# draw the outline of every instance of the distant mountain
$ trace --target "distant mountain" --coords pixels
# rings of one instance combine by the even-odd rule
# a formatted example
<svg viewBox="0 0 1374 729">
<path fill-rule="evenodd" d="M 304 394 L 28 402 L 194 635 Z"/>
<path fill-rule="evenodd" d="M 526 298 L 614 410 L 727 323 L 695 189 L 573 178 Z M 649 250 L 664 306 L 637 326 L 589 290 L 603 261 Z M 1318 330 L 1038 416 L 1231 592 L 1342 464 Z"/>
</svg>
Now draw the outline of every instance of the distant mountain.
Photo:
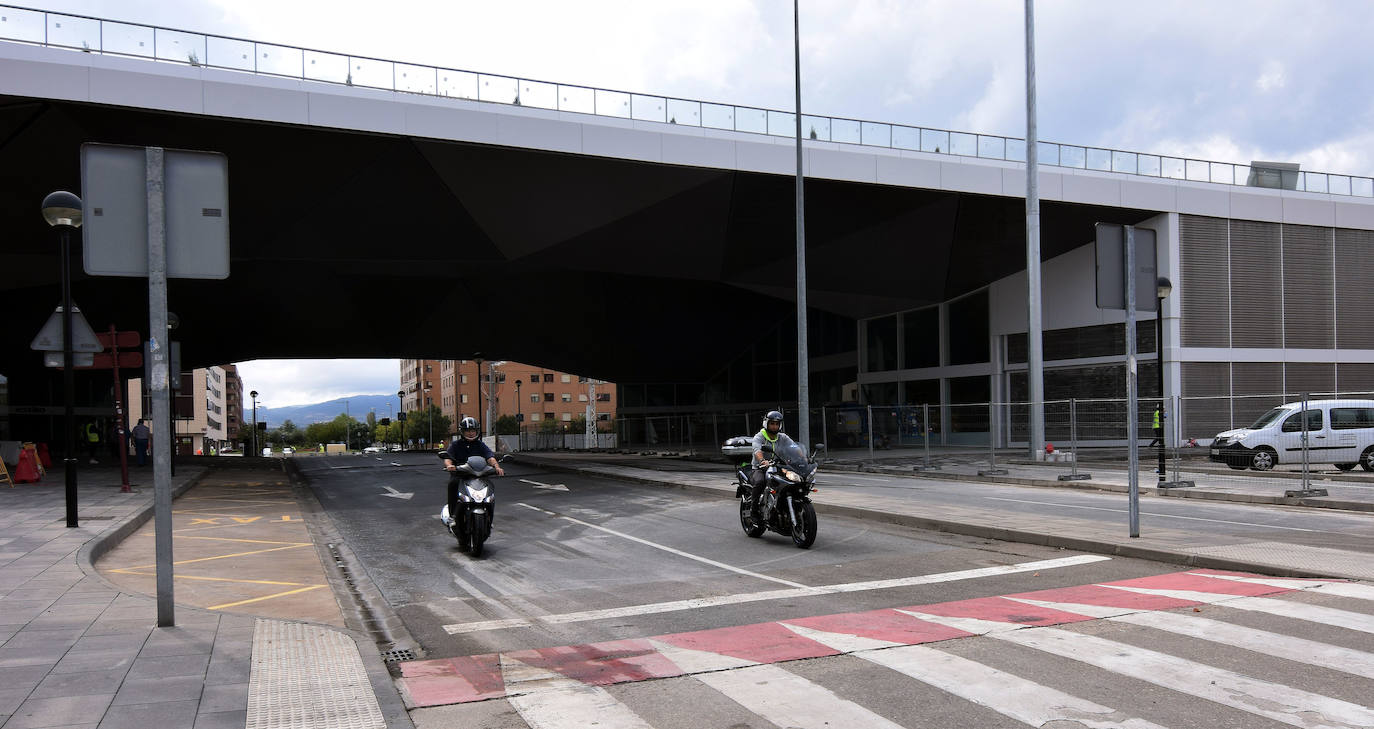
<svg viewBox="0 0 1374 729">
<path fill-rule="evenodd" d="M 345 400 L 348 414 L 360 422 L 366 422 L 368 411 L 375 411 L 378 418 L 394 417 L 399 404 L 398 398 L 393 395 L 359 395 L 311 404 L 267 408 L 259 406 L 257 416 L 259 420 L 267 422 L 267 428 L 277 428 L 289 419 L 297 426 L 302 429 L 310 424 L 318 422 L 328 422 L 345 413 Z M 245 421 L 252 421 L 251 402 L 245 406 Z"/>
</svg>

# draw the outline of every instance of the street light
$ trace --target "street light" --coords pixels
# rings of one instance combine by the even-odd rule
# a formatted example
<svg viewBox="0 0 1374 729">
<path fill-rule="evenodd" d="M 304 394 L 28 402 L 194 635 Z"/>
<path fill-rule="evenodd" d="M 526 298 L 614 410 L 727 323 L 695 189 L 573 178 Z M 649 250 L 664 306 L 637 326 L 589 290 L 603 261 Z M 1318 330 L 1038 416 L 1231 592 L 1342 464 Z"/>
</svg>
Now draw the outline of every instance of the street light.
<svg viewBox="0 0 1374 729">
<path fill-rule="evenodd" d="M 1162 302 L 1171 293 L 1172 285 L 1170 279 L 1160 276 L 1157 280 L 1156 338 L 1159 402 L 1158 406 L 1159 420 L 1159 428 L 1155 434 L 1157 438 L 1158 462 L 1158 481 L 1161 485 L 1166 482 L 1164 436 L 1165 431 L 1164 384 L 1164 348 L 1162 318 Z"/>
<path fill-rule="evenodd" d="M 432 410 L 433 406 L 429 394 L 432 388 L 432 383 L 426 381 L 424 388 L 426 403 L 426 408 L 425 412 L 429 427 L 428 443 L 433 448 L 433 415 Z"/>
<path fill-rule="evenodd" d="M 249 393 L 252 400 L 253 419 L 252 430 L 252 441 L 253 445 L 252 456 L 259 456 L 259 448 L 257 439 L 258 423 L 256 416 L 256 400 L 259 394 L 255 389 Z"/>
<path fill-rule="evenodd" d="M 516 391 L 517 414 L 518 442 L 518 450 L 523 450 L 523 430 L 522 403 L 520 393 L 522 382 L 520 379 L 516 379 L 514 383 Z"/>
<path fill-rule="evenodd" d="M 58 230 L 61 248 L 61 283 L 63 322 L 63 360 L 65 449 L 64 454 L 66 515 L 66 527 L 77 528 L 77 475 L 74 442 L 73 404 L 74 388 L 72 313 L 70 278 L 70 232 L 82 226 L 82 202 L 75 194 L 65 191 L 55 191 L 46 196 L 42 204 L 42 214 L 48 224 Z"/>
<path fill-rule="evenodd" d="M 398 450 L 404 450 L 405 439 L 404 414 L 404 389 L 397 393 L 399 402 L 398 409 L 398 415 L 397 422 L 400 429 L 400 433 L 398 437 Z"/>
</svg>

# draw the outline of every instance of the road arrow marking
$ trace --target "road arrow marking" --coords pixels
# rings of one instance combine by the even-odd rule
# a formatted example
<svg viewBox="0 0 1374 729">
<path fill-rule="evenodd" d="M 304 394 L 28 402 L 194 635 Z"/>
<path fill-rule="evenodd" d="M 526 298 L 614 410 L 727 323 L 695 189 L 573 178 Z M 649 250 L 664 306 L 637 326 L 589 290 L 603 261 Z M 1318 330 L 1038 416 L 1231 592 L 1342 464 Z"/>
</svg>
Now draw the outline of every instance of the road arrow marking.
<svg viewBox="0 0 1374 729">
<path fill-rule="evenodd" d="M 392 487 L 388 486 L 383 487 L 390 493 L 382 494 L 383 496 L 408 500 L 414 496 L 413 492 L 403 493 L 398 491 Z"/>
<path fill-rule="evenodd" d="M 548 484 L 526 479 L 519 479 L 521 482 L 533 485 L 538 488 L 554 490 L 569 491 L 568 486 L 561 484 Z"/>
</svg>

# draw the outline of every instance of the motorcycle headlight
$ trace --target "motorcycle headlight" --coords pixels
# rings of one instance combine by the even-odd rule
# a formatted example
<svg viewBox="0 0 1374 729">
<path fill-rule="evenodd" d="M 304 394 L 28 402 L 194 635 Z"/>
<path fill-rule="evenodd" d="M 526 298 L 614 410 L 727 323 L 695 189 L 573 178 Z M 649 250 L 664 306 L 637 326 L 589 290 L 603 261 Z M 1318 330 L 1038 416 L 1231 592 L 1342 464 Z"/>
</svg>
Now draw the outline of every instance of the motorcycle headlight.
<svg viewBox="0 0 1374 729">
<path fill-rule="evenodd" d="M 470 488 L 468 491 L 472 500 L 477 501 L 483 501 L 487 499 L 489 492 L 489 488 Z"/>
<path fill-rule="evenodd" d="M 800 483 L 803 479 L 795 472 L 787 469 L 783 469 L 782 471 L 785 477 L 790 481 L 796 483 Z"/>
</svg>

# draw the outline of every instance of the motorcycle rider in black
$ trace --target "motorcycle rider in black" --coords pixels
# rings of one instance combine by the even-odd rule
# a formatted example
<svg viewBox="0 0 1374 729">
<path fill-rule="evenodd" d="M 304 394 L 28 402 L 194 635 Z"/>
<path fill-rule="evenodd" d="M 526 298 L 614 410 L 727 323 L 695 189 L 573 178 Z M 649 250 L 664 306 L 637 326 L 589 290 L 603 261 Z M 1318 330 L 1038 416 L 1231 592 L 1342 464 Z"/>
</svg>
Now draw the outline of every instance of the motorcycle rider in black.
<svg viewBox="0 0 1374 729">
<path fill-rule="evenodd" d="M 482 456 L 490 466 L 494 468 L 497 476 L 504 476 L 504 472 L 491 449 L 479 438 L 479 430 L 476 418 L 464 417 L 460 422 L 461 437 L 454 440 L 442 454 L 446 469 L 452 473 L 456 471 L 458 463 L 465 463 L 470 456 Z M 451 519 L 457 517 L 457 497 L 460 480 L 455 476 L 451 476 L 447 486 L 447 503 Z"/>
<path fill-rule="evenodd" d="M 772 462 L 774 455 L 765 453 L 763 449 L 766 444 L 775 453 L 782 446 L 793 443 L 792 439 L 781 431 L 783 416 L 781 412 L 774 410 L 765 415 L 760 432 L 754 436 L 752 445 L 754 449 L 752 460 L 753 470 L 750 475 L 752 508 L 753 517 L 757 520 L 762 520 L 763 516 L 762 498 L 766 482 L 766 463 Z"/>
</svg>

